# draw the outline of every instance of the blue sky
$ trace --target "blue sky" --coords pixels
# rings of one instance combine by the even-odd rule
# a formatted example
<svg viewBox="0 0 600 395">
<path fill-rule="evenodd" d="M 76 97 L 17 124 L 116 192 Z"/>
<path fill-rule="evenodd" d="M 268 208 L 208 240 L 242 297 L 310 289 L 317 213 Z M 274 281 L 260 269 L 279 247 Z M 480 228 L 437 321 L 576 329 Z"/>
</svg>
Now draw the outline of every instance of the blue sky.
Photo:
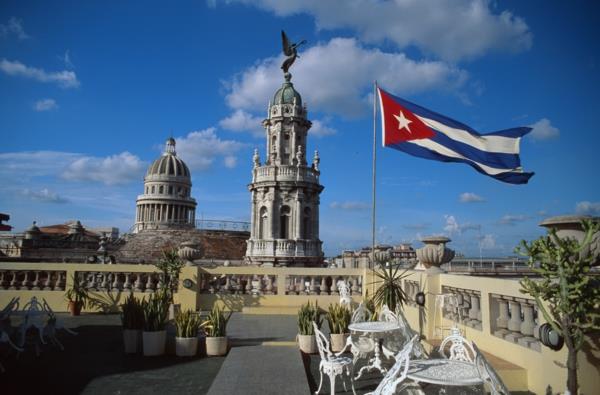
<svg viewBox="0 0 600 395">
<path fill-rule="evenodd" d="M 520 143 L 523 169 L 537 173 L 527 185 L 508 185 L 482 175 L 465 165 L 427 161 L 390 149 L 378 149 L 377 239 L 383 243 L 415 242 L 425 235 L 447 234 L 456 250 L 471 256 L 509 255 L 520 239 L 533 239 L 544 232 L 537 224 L 547 216 L 575 213 L 600 215 L 600 192 L 597 157 L 600 140 L 596 117 L 600 105 L 600 7 L 597 2 L 485 1 L 341 1 L 296 0 L 180 1 L 172 8 L 161 2 L 82 2 L 4 1 L 0 11 L 0 211 L 11 215 L 10 223 L 20 232 L 34 220 L 45 226 L 79 218 L 86 226 L 117 226 L 124 232 L 133 224 L 136 196 L 142 192 L 144 170 L 161 152 L 165 138 L 174 135 L 179 153 L 192 169 L 198 217 L 249 221 L 251 157 L 256 146 L 264 157 L 264 140 L 260 125 L 271 97 L 282 81 L 280 32 L 283 28 L 293 40 L 308 39 L 291 71 L 296 88 L 307 103 L 312 124 L 308 152 L 318 149 L 321 157 L 321 236 L 327 256 L 370 244 L 371 219 L 372 80 L 390 92 L 487 132 L 518 126 L 534 125 L 534 131 Z"/>
</svg>

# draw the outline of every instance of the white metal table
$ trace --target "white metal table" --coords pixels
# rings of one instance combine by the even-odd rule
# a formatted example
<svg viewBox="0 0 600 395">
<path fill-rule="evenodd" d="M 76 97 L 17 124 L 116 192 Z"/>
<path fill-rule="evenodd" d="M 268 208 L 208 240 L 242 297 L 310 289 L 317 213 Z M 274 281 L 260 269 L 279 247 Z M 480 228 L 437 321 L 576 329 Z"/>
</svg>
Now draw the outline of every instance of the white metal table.
<svg viewBox="0 0 600 395">
<path fill-rule="evenodd" d="M 362 375 L 364 371 L 370 371 L 376 369 L 385 374 L 387 370 L 383 367 L 381 358 L 380 357 L 381 352 L 380 347 L 380 339 L 382 339 L 384 333 L 399 330 L 401 329 L 397 323 L 391 322 L 374 321 L 370 322 L 365 322 L 353 323 L 348 326 L 348 329 L 352 332 L 372 336 L 375 342 L 374 357 L 367 361 L 367 364 L 360 369 L 355 379 L 359 379 Z"/>
<path fill-rule="evenodd" d="M 447 386 L 465 386 L 478 385 L 484 383 L 479 373 L 475 364 L 462 361 L 445 359 L 430 359 L 426 360 L 411 360 L 408 368 L 407 377 L 417 382 L 421 382 Z"/>
</svg>

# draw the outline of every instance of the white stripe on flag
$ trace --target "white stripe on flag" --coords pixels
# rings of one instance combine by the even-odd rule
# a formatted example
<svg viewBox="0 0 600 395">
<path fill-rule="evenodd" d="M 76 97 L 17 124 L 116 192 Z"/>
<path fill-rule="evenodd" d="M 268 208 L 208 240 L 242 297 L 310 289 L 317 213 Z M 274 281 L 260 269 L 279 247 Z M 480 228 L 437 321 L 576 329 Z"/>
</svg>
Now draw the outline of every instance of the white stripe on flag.
<svg viewBox="0 0 600 395">
<path fill-rule="evenodd" d="M 519 142 L 520 138 L 515 138 L 499 136 L 476 136 L 464 130 L 450 127 L 438 121 L 416 115 L 421 121 L 430 127 L 444 134 L 454 140 L 474 147 L 482 151 L 489 152 L 512 154 L 519 154 Z"/>
<path fill-rule="evenodd" d="M 495 168 L 482 164 L 455 152 L 440 144 L 428 139 L 421 139 L 417 140 L 414 140 L 403 142 L 417 145 L 428 149 L 444 156 L 466 160 L 475 164 L 488 174 L 495 175 L 507 172 L 522 172 L 521 168 L 517 169 L 503 169 Z"/>
</svg>

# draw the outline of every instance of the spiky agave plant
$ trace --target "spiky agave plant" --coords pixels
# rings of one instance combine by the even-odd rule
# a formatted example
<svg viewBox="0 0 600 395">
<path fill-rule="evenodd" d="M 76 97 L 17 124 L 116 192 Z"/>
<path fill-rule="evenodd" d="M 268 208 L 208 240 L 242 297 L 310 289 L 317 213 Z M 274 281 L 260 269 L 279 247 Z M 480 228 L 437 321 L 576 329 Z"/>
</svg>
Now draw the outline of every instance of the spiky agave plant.
<svg viewBox="0 0 600 395">
<path fill-rule="evenodd" d="M 329 306 L 328 312 L 326 317 L 329 325 L 330 331 L 333 334 L 343 334 L 348 333 L 348 326 L 350 322 L 351 318 L 351 312 L 346 306 L 337 304 L 333 304 Z"/>
<path fill-rule="evenodd" d="M 383 261 L 379 261 L 378 264 L 379 268 L 374 270 L 374 274 L 378 279 L 373 281 L 378 287 L 373 298 L 376 306 L 380 309 L 383 305 L 387 305 L 391 311 L 395 311 L 397 307 L 402 308 L 407 299 L 407 297 L 402 287 L 402 279 L 410 275 L 406 272 L 410 269 L 405 269 L 401 272 L 399 266 L 386 265 Z"/>
<path fill-rule="evenodd" d="M 321 312 L 316 301 L 313 306 L 310 301 L 302 305 L 298 311 L 298 326 L 300 335 L 314 335 L 314 329 L 312 324 L 313 320 L 317 325 L 319 329 L 322 324 Z"/>
<path fill-rule="evenodd" d="M 227 324 L 230 318 L 231 318 L 232 312 L 229 312 L 229 315 L 225 316 L 224 312 L 216 303 L 213 307 L 206 320 L 202 322 L 201 327 L 205 330 L 207 337 L 222 337 L 226 336 L 226 330 Z"/>
<path fill-rule="evenodd" d="M 191 310 L 187 310 L 176 315 L 175 319 L 176 331 L 176 336 L 183 338 L 192 338 L 197 336 L 198 329 L 200 328 L 201 322 L 200 317 L 196 313 Z"/>
</svg>

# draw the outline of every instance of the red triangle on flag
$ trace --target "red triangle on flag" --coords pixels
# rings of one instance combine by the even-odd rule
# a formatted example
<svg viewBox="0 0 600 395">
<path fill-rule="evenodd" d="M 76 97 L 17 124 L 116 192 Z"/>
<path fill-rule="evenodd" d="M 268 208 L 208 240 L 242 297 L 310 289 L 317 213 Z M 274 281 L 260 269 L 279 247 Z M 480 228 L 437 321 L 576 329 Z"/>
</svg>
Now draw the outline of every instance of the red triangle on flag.
<svg viewBox="0 0 600 395">
<path fill-rule="evenodd" d="M 380 95 L 383 125 L 384 131 L 384 146 L 396 144 L 405 141 L 430 138 L 434 136 L 435 132 L 421 121 L 416 115 L 397 102 L 384 91 L 378 89 Z"/>
</svg>

